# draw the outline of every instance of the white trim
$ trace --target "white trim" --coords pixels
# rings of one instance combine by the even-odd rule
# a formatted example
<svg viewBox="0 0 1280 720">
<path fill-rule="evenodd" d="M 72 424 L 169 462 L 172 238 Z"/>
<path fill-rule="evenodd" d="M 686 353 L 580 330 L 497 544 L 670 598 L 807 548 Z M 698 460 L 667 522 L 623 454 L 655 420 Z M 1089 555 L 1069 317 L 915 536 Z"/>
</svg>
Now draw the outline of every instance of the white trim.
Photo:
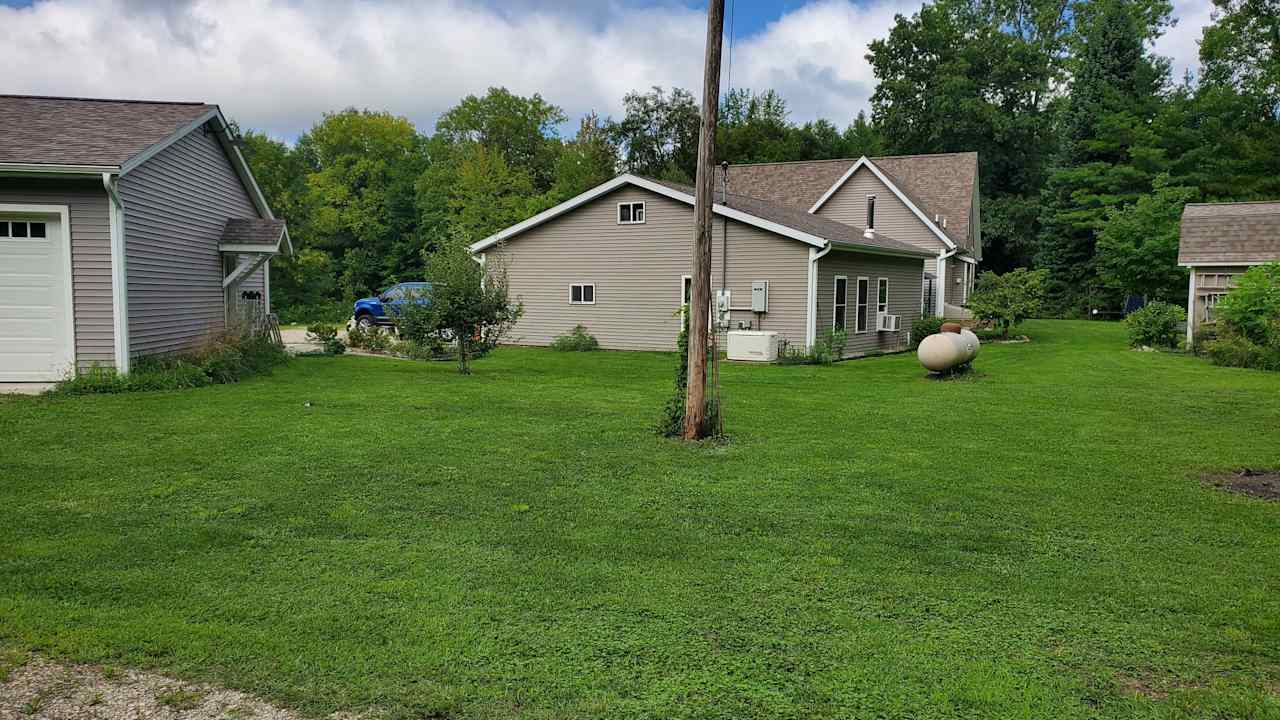
<svg viewBox="0 0 1280 720">
<path fill-rule="evenodd" d="M 1189 289 L 1187 311 L 1186 341 L 1189 350 L 1193 342 L 1196 323 L 1195 313 L 1196 297 L 1196 277 L 1197 273 L 1193 271 L 1189 275 Z"/>
<path fill-rule="evenodd" d="M 889 301 L 890 296 L 889 281 L 889 277 L 877 277 L 877 317 L 881 314 L 890 314 L 889 309 L 890 302 Z M 880 296 L 879 292 L 881 283 L 883 283 L 885 290 L 884 310 L 880 310 Z M 877 324 L 878 327 L 878 319 Z"/>
<path fill-rule="evenodd" d="M 847 315 L 848 275 L 833 275 L 833 305 L 832 330 L 843 330 L 847 331 Z M 845 300 L 843 304 L 845 311 L 845 323 L 843 327 L 837 327 L 836 322 L 836 309 L 842 304 L 838 302 L 838 292 L 837 292 L 839 280 L 845 280 Z"/>
<path fill-rule="evenodd" d="M 1178 266 L 1191 268 L 1202 267 L 1249 267 L 1266 264 L 1269 262 L 1274 262 L 1274 260 L 1259 260 L 1252 262 L 1211 262 L 1207 261 L 1192 263 L 1179 263 Z"/>
<path fill-rule="evenodd" d="M 959 247 L 918 207 L 866 156 L 862 157 L 832 185 L 809 210 L 811 214 L 816 213 L 861 167 L 866 167 L 908 207 L 950 250 Z"/>
<path fill-rule="evenodd" d="M 937 294 L 935 305 L 936 316 L 940 318 L 945 318 L 946 294 L 946 260 L 956 255 L 958 250 L 940 252 L 937 258 L 936 288 Z"/>
<path fill-rule="evenodd" d="M 645 201 L 628 201 L 624 202 L 617 202 L 616 207 L 615 220 L 617 225 L 631 225 L 646 224 L 647 220 L 647 210 Z M 621 220 L 621 208 L 627 205 L 630 209 L 632 219 L 627 221 Z M 642 220 L 634 220 L 635 214 L 635 206 L 640 206 Z"/>
<path fill-rule="evenodd" d="M 568 303 L 571 305 L 592 305 L 596 304 L 596 287 L 594 282 L 578 282 L 569 284 L 568 293 Z M 588 302 L 584 300 L 576 301 L 572 300 L 572 292 L 575 287 L 579 287 L 584 289 L 588 286 L 592 288 L 592 300 Z M 580 296 L 585 296 L 585 292 L 580 292 Z"/>
<path fill-rule="evenodd" d="M 223 288 L 233 292 L 246 278 L 256 272 L 265 262 L 269 261 L 271 254 L 267 253 L 257 253 L 238 259 L 238 263 L 231 273 L 224 277 L 222 283 Z"/>
<path fill-rule="evenodd" d="M 11 213 L 23 213 L 58 216 L 61 238 L 59 238 L 62 251 L 61 270 L 63 274 L 62 311 L 64 326 L 62 356 L 63 363 L 72 375 L 76 374 L 78 361 L 76 349 L 76 340 L 74 306 L 74 275 L 73 271 L 71 231 L 69 216 L 69 207 L 65 205 L 27 204 L 10 204 L 0 203 L 0 212 Z M 46 239 L 51 239 L 46 232 Z"/>
<path fill-rule="evenodd" d="M 817 309 L 817 273 L 818 261 L 832 250 L 832 246 L 829 242 L 821 251 L 816 248 L 809 248 L 807 283 L 806 290 L 806 318 L 805 345 L 806 349 L 810 349 L 814 346 L 816 339 Z"/>
<path fill-rule="evenodd" d="M 263 291 L 265 307 L 265 311 L 269 314 L 271 312 L 270 293 L 270 259 L 269 257 L 264 265 L 263 276 Z"/>
<path fill-rule="evenodd" d="M 607 194 L 624 185 L 633 185 L 690 205 L 695 204 L 693 196 L 639 176 L 624 174 L 613 179 L 471 245 L 467 248 L 474 254 L 553 219 L 597 198 Z M 821 248 L 826 245 L 826 239 L 719 204 L 713 204 L 713 213 Z"/>
<path fill-rule="evenodd" d="M 870 276 L 858 276 L 855 285 L 855 329 L 854 334 L 865 334 L 869 332 L 870 322 L 870 315 L 869 310 L 865 315 L 867 322 L 863 329 L 858 329 L 859 321 L 859 308 L 869 308 L 870 304 Z M 867 289 L 866 302 L 859 302 L 859 288 L 866 282 Z"/>
<path fill-rule="evenodd" d="M 866 210 L 867 214 L 866 229 L 874 231 L 874 220 L 876 200 L 876 193 L 868 193 L 866 196 Z"/>
<path fill-rule="evenodd" d="M 97 177 L 104 172 L 118 172 L 119 168 L 114 166 L 80 165 L 25 163 L 0 163 L 0 175 L 81 175 Z"/>
<path fill-rule="evenodd" d="M 279 245 L 252 244 L 250 243 L 230 243 L 228 244 L 220 244 L 218 248 L 220 252 L 225 253 L 237 254 L 242 253 L 259 253 L 276 254 L 279 250 Z"/>
<path fill-rule="evenodd" d="M 975 266 L 979 264 L 978 260 L 970 256 L 966 255 L 957 255 L 956 258 L 963 262 L 969 263 Z"/>
<path fill-rule="evenodd" d="M 123 204 L 118 192 L 118 176 L 103 172 L 101 178 L 108 197 L 111 261 L 114 360 L 117 373 L 126 374 L 130 371 L 131 359 L 128 319 L 128 283 L 124 214 Z"/>
</svg>

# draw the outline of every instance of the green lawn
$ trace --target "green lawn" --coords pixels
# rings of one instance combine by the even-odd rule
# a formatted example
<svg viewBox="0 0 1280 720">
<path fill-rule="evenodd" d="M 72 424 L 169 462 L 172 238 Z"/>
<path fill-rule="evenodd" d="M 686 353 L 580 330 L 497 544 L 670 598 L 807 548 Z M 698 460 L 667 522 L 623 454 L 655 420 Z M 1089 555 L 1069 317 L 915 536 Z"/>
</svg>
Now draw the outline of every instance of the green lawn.
<svg viewBox="0 0 1280 720">
<path fill-rule="evenodd" d="M 462 378 L 450 366 L 360 357 L 302 358 L 265 379 L 195 391 L 63 399 L 8 398 L 0 408 L 0 644 L 76 659 L 140 666 L 245 689 L 316 714 L 347 708 L 414 718 L 1280 717 L 1280 505 L 1205 488 L 1200 473 L 1229 466 L 1280 467 L 1280 374 L 1216 368 L 1196 358 L 1125 350 L 1122 328 L 1112 324 L 1041 322 L 1026 325 L 1035 343 L 984 347 L 976 380 L 928 381 L 910 354 L 825 367 L 727 366 L 723 375 L 731 444 L 696 448 L 658 439 L 647 430 L 670 387 L 671 356 L 639 353 L 559 354 L 537 349 L 503 349 Z"/>
</svg>

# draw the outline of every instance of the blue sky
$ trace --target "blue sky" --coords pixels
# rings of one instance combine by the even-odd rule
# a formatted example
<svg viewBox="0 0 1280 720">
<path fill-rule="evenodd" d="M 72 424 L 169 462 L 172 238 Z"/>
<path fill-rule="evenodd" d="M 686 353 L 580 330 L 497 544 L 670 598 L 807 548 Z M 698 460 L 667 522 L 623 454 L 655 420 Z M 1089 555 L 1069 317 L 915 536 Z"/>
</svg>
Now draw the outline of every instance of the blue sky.
<svg viewBox="0 0 1280 720">
<path fill-rule="evenodd" d="M 390 110 L 429 130 L 440 113 L 465 96 L 499 84 L 521 94 L 540 93 L 570 114 L 569 133 L 584 112 L 618 116 L 625 92 L 655 85 L 699 90 L 705 28 L 705 4 L 678 0 L 207 0 L 0 0 L 0 92 L 204 101 L 217 103 L 240 124 L 292 140 L 326 112 L 352 106 Z M 736 29 L 732 85 L 782 93 L 798 122 L 824 116 L 842 126 L 867 106 L 875 80 L 864 58 L 869 41 L 886 35 L 896 13 L 913 14 L 921 0 L 728 0 Z M 1174 59 L 1175 74 L 1194 64 L 1201 27 L 1208 22 L 1211 0 L 1174 0 L 1179 24 L 1157 43 L 1156 50 Z"/>
</svg>

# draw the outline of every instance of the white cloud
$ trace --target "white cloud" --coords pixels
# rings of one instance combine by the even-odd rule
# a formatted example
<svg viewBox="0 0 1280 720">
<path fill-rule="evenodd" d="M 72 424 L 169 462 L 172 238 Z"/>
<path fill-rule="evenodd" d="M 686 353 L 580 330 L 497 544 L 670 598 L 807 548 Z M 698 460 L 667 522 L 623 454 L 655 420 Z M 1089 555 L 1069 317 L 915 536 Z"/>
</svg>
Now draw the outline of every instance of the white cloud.
<svg viewBox="0 0 1280 720">
<path fill-rule="evenodd" d="M 1193 73 L 1197 72 L 1199 65 L 1199 43 L 1204 27 L 1210 23 L 1213 6 L 1211 0 L 1174 0 L 1174 14 L 1178 23 L 1155 42 L 1153 48 L 1155 52 L 1171 59 L 1171 70 L 1174 81 L 1180 82 L 1188 70 Z"/>
<path fill-rule="evenodd" d="M 0 8 L 0 63 L 4 92 L 111 97 L 215 101 L 243 125 L 288 138 L 308 128 L 323 112 L 353 106 L 383 109 L 407 116 L 424 129 L 463 96 L 500 84 L 519 94 L 540 93 L 576 118 L 590 109 L 617 116 L 625 91 L 659 85 L 699 90 L 706 17 L 700 11 L 669 3 L 640 9 L 619 0 L 561 5 L 522 0 L 501 9 L 449 0 L 188 0 L 184 3 L 149 0 L 39 0 L 30 8 Z M 777 90 L 788 100 L 795 121 L 827 116 L 841 126 L 866 106 L 875 81 L 864 56 L 871 39 L 886 36 L 895 12 L 914 13 L 920 0 L 819 0 L 788 13 L 755 34 L 737 36 L 732 77 L 734 86 Z M 1177 0 L 1193 13 L 1156 46 L 1176 58 L 1192 56 L 1209 0 Z"/>
</svg>

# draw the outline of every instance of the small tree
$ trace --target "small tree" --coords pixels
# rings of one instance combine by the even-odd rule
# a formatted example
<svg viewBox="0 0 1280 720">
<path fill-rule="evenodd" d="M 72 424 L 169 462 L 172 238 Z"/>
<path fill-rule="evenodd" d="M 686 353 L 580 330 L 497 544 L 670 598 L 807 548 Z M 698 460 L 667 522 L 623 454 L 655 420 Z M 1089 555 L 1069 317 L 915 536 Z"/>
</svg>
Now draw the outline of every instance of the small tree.
<svg viewBox="0 0 1280 720">
<path fill-rule="evenodd" d="M 1002 330 L 1003 336 L 1007 338 L 1011 329 L 1039 313 L 1044 299 L 1047 270 L 1030 270 L 1019 268 L 1002 275 L 990 271 L 980 274 L 967 306 L 979 319 L 990 322 Z"/>
<path fill-rule="evenodd" d="M 1186 296 L 1187 271 L 1177 265 L 1181 214 L 1185 204 L 1196 197 L 1197 191 L 1193 188 L 1171 185 L 1167 173 L 1155 178 L 1153 193 L 1142 196 L 1135 204 L 1110 210 L 1097 238 L 1098 269 L 1101 279 L 1111 287 L 1152 300 L 1169 300 Z"/>
<path fill-rule="evenodd" d="M 437 250 L 424 255 L 428 276 L 432 283 L 430 310 L 431 323 L 436 331 L 451 337 L 456 345 L 459 373 L 470 374 L 470 358 L 494 348 L 523 312 L 522 304 L 509 300 L 507 268 L 499 261 L 482 265 L 467 249 L 467 237 L 456 231 L 449 239 L 441 243 Z"/>
<path fill-rule="evenodd" d="M 1251 268 L 1238 278 L 1235 285 L 1215 307 L 1215 314 L 1223 321 L 1233 327 L 1254 343 L 1266 343 L 1276 322 L 1280 319 L 1280 262 L 1273 262 Z"/>
</svg>

